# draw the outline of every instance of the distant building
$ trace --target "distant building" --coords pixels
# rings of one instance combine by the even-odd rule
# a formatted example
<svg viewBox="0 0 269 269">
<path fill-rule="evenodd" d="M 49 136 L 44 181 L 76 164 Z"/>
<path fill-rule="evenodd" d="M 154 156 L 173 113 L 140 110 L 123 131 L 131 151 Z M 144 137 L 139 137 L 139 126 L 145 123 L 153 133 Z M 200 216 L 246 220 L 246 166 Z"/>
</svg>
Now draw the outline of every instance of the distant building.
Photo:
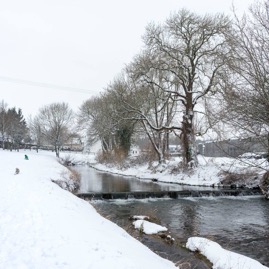
<svg viewBox="0 0 269 269">
<path fill-rule="evenodd" d="M 141 151 L 139 147 L 137 146 L 131 146 L 130 150 L 129 151 L 129 156 L 132 157 L 136 157 L 140 155 Z"/>
<path fill-rule="evenodd" d="M 178 155 L 178 157 L 181 153 L 181 147 L 178 145 L 169 145 L 169 154 L 173 156 Z"/>
<path fill-rule="evenodd" d="M 253 137 L 255 138 L 239 139 L 232 139 L 220 141 L 208 141 L 204 142 L 200 141 L 197 141 L 198 149 L 198 153 L 208 157 L 237 157 L 247 152 L 254 153 L 262 153 L 267 152 L 267 148 L 268 142 L 265 138 L 258 137 L 260 138 Z"/>
</svg>

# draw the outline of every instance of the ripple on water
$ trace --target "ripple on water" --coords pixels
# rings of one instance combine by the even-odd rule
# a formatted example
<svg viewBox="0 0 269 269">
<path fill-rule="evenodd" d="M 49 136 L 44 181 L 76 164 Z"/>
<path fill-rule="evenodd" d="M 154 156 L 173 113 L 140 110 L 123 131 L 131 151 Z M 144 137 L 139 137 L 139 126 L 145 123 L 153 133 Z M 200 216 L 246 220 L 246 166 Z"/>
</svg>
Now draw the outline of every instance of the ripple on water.
<svg viewBox="0 0 269 269">
<path fill-rule="evenodd" d="M 158 200 L 144 199 L 144 201 L 136 200 L 129 201 L 123 200 L 96 204 L 104 215 L 109 214 L 113 221 L 117 222 L 120 219 L 128 225 L 130 215 L 153 215 L 154 218 L 158 219 L 163 226 L 167 227 L 174 237 L 179 238 L 182 242 L 186 242 L 189 237 L 197 235 L 208 238 L 217 242 L 227 249 L 243 254 L 259 261 L 269 267 L 269 254 L 263 249 L 269 249 L 269 206 L 268 201 L 258 197 L 247 196 L 235 198 L 233 197 L 186 198 L 163 200 Z"/>
</svg>

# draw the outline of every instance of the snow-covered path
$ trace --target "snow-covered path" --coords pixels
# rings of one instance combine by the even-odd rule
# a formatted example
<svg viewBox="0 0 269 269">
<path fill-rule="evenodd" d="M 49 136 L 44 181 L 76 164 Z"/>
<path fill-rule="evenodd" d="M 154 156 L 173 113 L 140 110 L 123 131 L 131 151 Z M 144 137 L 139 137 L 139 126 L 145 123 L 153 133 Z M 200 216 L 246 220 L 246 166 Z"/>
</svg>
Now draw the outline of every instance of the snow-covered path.
<svg viewBox="0 0 269 269">
<path fill-rule="evenodd" d="M 17 269 L 60 269 L 64 268 L 73 269 L 99 269 L 109 268 L 114 265 L 118 268 L 144 268 L 165 269 L 176 268 L 174 264 L 159 257 L 116 225 L 100 216 L 92 206 L 60 188 L 49 180 L 52 179 L 60 179 L 65 168 L 59 165 L 52 154 L 28 152 L 29 160 L 24 160 L 24 152 L 10 152 L 0 150 L 0 217 L 0 268 Z M 20 168 L 20 173 L 15 176 L 15 168 Z"/>
</svg>

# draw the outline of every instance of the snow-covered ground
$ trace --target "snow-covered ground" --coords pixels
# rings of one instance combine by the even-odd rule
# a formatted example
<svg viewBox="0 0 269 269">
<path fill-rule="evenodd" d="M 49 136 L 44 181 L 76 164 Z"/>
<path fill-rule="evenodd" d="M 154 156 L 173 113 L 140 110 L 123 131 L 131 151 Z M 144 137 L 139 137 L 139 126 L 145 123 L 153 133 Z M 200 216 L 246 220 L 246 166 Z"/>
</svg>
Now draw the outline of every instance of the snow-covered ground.
<svg viewBox="0 0 269 269">
<path fill-rule="evenodd" d="M 190 250 L 194 251 L 198 251 L 202 254 L 207 257 L 209 261 L 213 264 L 213 269 L 267 269 L 269 268 L 262 265 L 262 264 L 250 258 L 224 249 L 217 243 L 207 239 L 199 237 L 190 237 L 186 245 Z"/>
<path fill-rule="evenodd" d="M 136 268 L 146 268 L 163 269 L 177 268 L 174 264 L 158 256 L 151 251 L 116 225 L 100 216 L 90 204 L 82 200 L 55 184 L 50 180 L 60 180 L 67 177 L 69 171 L 58 162 L 53 153 L 28 151 L 12 152 L 0 150 L 0 181 L 1 185 L 0 196 L 0 268 L 11 269 L 92 269 L 101 269 L 114 267 L 127 269 Z M 169 175 L 169 165 L 158 170 L 154 175 L 146 166 L 133 167 L 123 171 L 112 167 L 108 168 L 95 162 L 93 154 L 80 154 L 60 153 L 65 158 L 70 157 L 75 163 L 83 163 L 90 162 L 100 169 L 113 172 L 146 178 L 156 178 L 162 181 L 201 185 L 207 185 L 218 184 L 220 179 L 219 174 L 220 169 L 227 168 L 231 171 L 245 171 L 247 166 L 225 158 L 217 159 L 209 158 L 200 160 L 200 166 L 192 175 L 177 174 Z M 198 250 L 214 264 L 213 269 L 264 269 L 268 268 L 247 257 L 226 251 L 217 244 L 206 239 L 189 239 L 187 246 L 192 250 Z M 167 229 L 142 220 L 135 221 L 134 225 L 141 229 L 141 225 L 150 233 L 156 232 Z M 240 260 L 240 267 L 228 266 Z M 29 160 L 24 160 L 24 154 L 29 155 Z M 260 172 L 256 167 L 255 172 Z"/>
<path fill-rule="evenodd" d="M 0 268 L 11 269 L 81 269 L 130 268 L 150 268 L 169 269 L 176 268 L 173 263 L 159 257 L 116 225 L 100 216 L 90 204 L 80 199 L 50 181 L 61 179 L 63 174 L 68 173 L 65 168 L 58 163 L 52 153 L 43 152 L 37 153 L 33 152 L 12 152 L 0 150 L 0 217 Z M 24 159 L 25 153 L 29 156 L 29 160 Z M 15 174 L 16 167 L 20 173 Z"/>
</svg>

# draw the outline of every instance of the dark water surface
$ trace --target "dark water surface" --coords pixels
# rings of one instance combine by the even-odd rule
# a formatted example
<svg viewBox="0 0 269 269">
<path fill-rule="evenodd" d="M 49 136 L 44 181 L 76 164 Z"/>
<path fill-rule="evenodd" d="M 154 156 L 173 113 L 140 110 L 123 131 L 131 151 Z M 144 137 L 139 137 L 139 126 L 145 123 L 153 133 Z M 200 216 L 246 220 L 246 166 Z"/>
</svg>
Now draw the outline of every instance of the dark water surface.
<svg viewBox="0 0 269 269">
<path fill-rule="evenodd" d="M 161 199 L 97 201 L 93 204 L 101 214 L 115 222 L 122 227 L 127 227 L 130 223 L 129 217 L 133 215 L 148 215 L 159 220 L 162 225 L 167 227 L 174 237 L 185 243 L 190 236 L 201 236 L 212 240 L 218 243 L 227 249 L 247 256 L 257 260 L 267 266 L 269 266 L 269 202 L 262 197 L 258 196 L 246 196 L 244 197 L 221 197 L 199 198 Z M 175 190 L 189 189 L 191 187 L 169 184 L 158 184 L 150 181 L 146 182 L 140 180 L 100 173 L 93 169 L 86 167 L 82 167 L 78 169 L 82 176 L 81 192 L 94 191 L 96 192 L 140 190 L 144 191 Z"/>
<path fill-rule="evenodd" d="M 100 202 L 95 202 L 94 205 L 100 213 L 123 227 L 128 226 L 129 216 L 136 215 L 148 215 L 159 220 L 161 224 L 167 227 L 174 237 L 178 238 L 181 242 L 186 242 L 189 237 L 194 236 L 201 236 L 212 240 L 218 243 L 227 249 L 247 256 L 257 260 L 269 267 L 269 202 L 260 197 L 248 197 L 238 198 L 225 197 L 209 198 L 190 198 L 162 200 L 132 200 L 134 201 L 123 200 Z"/>
<path fill-rule="evenodd" d="M 147 191 L 151 192 L 164 191 L 170 191 L 193 190 L 203 190 L 212 189 L 209 187 L 201 187 L 181 185 L 177 184 L 159 183 L 154 182 L 151 180 L 140 180 L 136 178 L 132 178 L 114 174 L 105 173 L 94 169 L 87 166 L 74 167 L 81 175 L 81 184 L 79 192 L 83 193 L 92 192 L 110 192 L 124 192 Z"/>
</svg>

